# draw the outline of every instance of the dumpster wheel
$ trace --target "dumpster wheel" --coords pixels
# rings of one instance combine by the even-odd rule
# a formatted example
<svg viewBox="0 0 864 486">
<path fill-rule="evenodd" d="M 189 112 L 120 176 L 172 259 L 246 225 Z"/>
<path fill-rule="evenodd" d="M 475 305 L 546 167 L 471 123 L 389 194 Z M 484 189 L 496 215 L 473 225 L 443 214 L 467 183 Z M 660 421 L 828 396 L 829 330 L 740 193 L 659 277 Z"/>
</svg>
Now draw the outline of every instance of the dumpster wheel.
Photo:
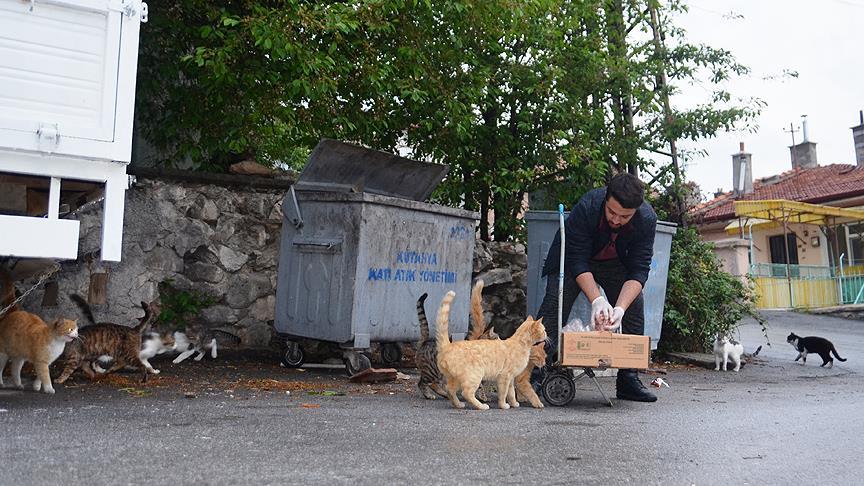
<svg viewBox="0 0 864 486">
<path fill-rule="evenodd" d="M 343 360 L 345 365 L 348 376 L 352 376 L 363 370 L 371 368 L 371 360 L 364 354 L 357 352 L 348 352 Z"/>
<path fill-rule="evenodd" d="M 280 362 L 286 367 L 291 368 L 300 368 L 304 363 L 305 356 L 302 348 L 298 343 L 289 342 Z"/>
<path fill-rule="evenodd" d="M 541 389 L 544 398 L 551 406 L 564 406 L 570 403 L 575 396 L 575 384 L 572 380 L 570 370 L 565 371 L 557 371 L 552 373 L 544 380 Z"/>
</svg>

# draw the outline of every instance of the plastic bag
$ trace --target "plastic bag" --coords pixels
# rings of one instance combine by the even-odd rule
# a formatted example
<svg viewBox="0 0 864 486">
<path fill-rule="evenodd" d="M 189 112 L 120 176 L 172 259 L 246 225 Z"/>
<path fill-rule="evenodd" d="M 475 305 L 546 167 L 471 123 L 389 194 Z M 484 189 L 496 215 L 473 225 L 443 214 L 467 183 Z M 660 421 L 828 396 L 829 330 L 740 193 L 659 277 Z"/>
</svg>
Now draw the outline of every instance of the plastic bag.
<svg viewBox="0 0 864 486">
<path fill-rule="evenodd" d="M 567 325 L 562 328 L 562 332 L 587 332 L 591 331 L 590 326 L 586 325 L 578 318 L 574 318 L 568 322 Z"/>
</svg>

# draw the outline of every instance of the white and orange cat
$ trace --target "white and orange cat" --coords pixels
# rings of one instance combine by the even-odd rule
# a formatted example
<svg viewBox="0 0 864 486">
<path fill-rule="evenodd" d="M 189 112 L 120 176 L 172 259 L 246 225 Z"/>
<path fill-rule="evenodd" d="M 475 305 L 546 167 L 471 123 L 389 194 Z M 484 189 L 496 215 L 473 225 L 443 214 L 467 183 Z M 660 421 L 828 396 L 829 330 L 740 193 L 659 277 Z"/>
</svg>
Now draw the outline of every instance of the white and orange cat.
<svg viewBox="0 0 864 486">
<path fill-rule="evenodd" d="M 511 337 L 505 340 L 483 340 L 450 342 L 448 330 L 450 309 L 455 293 L 451 290 L 444 297 L 438 311 L 436 335 L 438 350 L 437 360 L 439 369 L 446 380 L 446 390 L 451 403 L 457 408 L 464 408 L 465 404 L 458 399 L 456 392 L 461 391 L 463 398 L 478 410 L 486 410 L 490 407 L 476 399 L 475 394 L 483 379 L 496 380 L 498 393 L 498 404 L 501 409 L 520 406 L 515 396 L 514 379 L 527 367 L 532 346 L 543 342 L 548 339 L 541 319 L 535 320 L 529 316 L 519 327 Z"/>
<path fill-rule="evenodd" d="M 51 394 L 55 393 L 49 373 L 49 365 L 61 355 L 67 343 L 78 337 L 78 329 L 76 321 L 67 319 L 59 319 L 48 325 L 38 315 L 18 310 L 9 313 L 0 320 L 0 386 L 3 386 L 2 374 L 8 360 L 11 359 L 11 376 L 16 387 L 23 388 L 20 375 L 23 364 L 28 361 L 32 363 L 37 375 L 33 385 L 34 390 Z"/>
</svg>

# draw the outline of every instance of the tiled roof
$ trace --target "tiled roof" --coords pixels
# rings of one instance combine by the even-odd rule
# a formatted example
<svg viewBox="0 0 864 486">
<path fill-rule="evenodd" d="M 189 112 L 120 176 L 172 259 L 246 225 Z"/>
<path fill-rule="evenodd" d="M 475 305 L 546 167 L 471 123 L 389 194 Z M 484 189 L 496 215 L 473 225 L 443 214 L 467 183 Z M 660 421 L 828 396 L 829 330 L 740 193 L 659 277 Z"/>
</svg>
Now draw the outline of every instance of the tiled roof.
<svg viewBox="0 0 864 486">
<path fill-rule="evenodd" d="M 733 202 L 737 200 L 750 200 L 783 199 L 812 203 L 826 203 L 864 194 L 864 167 L 846 164 L 834 164 L 806 169 L 797 168 L 778 175 L 754 181 L 754 192 L 736 198 L 731 191 L 720 195 L 714 199 L 698 205 L 691 210 L 691 215 L 697 224 L 726 220 L 735 218 Z"/>
</svg>

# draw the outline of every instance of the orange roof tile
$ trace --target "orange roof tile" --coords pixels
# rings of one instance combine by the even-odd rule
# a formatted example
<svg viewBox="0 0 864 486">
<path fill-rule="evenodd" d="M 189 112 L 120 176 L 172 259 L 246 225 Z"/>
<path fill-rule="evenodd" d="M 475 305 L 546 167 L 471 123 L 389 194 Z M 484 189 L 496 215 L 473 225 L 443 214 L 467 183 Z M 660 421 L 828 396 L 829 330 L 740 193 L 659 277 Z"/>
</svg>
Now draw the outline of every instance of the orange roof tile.
<svg viewBox="0 0 864 486">
<path fill-rule="evenodd" d="M 723 194 L 692 209 L 690 213 L 695 222 L 702 223 L 727 220 L 735 218 L 733 201 L 738 200 L 784 199 L 810 203 L 824 203 L 856 196 L 864 195 L 864 167 L 846 164 L 832 164 L 806 169 L 797 168 L 778 175 L 756 180 L 753 192 L 736 198 L 731 191 Z"/>
</svg>

